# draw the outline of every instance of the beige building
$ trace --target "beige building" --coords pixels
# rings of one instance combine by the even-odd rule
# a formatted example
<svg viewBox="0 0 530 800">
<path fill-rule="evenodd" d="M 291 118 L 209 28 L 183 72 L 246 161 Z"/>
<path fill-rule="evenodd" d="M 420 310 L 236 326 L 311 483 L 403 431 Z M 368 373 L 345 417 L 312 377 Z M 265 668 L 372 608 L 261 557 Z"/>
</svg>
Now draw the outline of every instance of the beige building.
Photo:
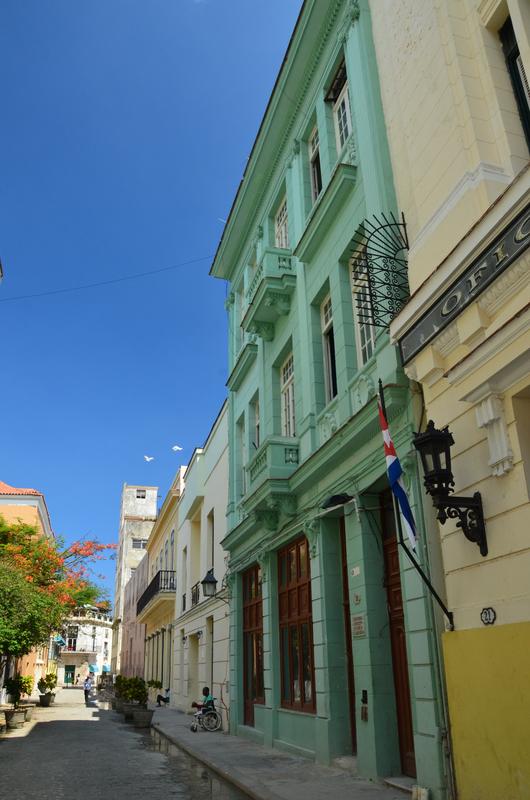
<svg viewBox="0 0 530 800">
<path fill-rule="evenodd" d="M 146 556 L 142 564 L 144 581 L 139 590 L 136 606 L 136 622 L 145 626 L 145 657 L 144 676 L 146 680 L 155 680 L 161 682 L 163 690 L 171 687 L 171 678 L 173 642 L 173 625 L 175 614 L 175 558 L 178 504 L 183 488 L 184 468 L 180 468 L 174 479 L 161 508 L 148 540 Z"/>
<path fill-rule="evenodd" d="M 464 536 L 456 518 L 436 524 L 430 497 L 424 497 L 429 529 L 440 539 L 448 607 L 453 613 L 455 630 L 444 633 L 444 662 L 456 783 L 459 800 L 493 800 L 530 797 L 530 694 L 528 690 L 528 654 L 530 647 L 530 321 L 530 88 L 530 3 L 526 0 L 400 0 L 372 0 L 371 7 L 375 46 L 398 205 L 408 223 L 410 300 L 391 324 L 392 338 L 400 347 L 407 375 L 422 386 L 425 408 L 422 432 L 431 418 L 439 430 L 448 425 L 453 435 L 452 460 L 456 496 L 471 497 L 479 491 L 483 507 L 486 541 L 481 548 Z"/>
<path fill-rule="evenodd" d="M 174 660 L 171 705 L 184 711 L 191 711 L 191 702 L 200 700 L 203 686 L 208 686 L 215 697 L 226 728 L 229 705 L 228 686 L 228 652 L 229 620 L 228 593 L 224 586 L 225 570 L 225 554 L 220 544 L 226 533 L 226 511 L 228 496 L 228 440 L 227 407 L 225 402 L 203 447 L 195 450 L 184 476 L 185 487 L 178 505 L 177 570 L 177 585 Z M 202 583 L 207 574 L 218 582 L 212 585 L 216 591 L 216 596 L 207 597 Z"/>
<path fill-rule="evenodd" d="M 120 524 L 116 562 L 114 605 L 114 618 L 111 663 L 111 668 L 113 675 L 121 671 L 122 633 L 122 620 L 124 609 L 125 587 L 144 555 L 150 534 L 157 517 L 157 509 L 158 487 L 150 486 L 140 486 L 124 484 L 122 491 L 120 515 Z"/>
</svg>

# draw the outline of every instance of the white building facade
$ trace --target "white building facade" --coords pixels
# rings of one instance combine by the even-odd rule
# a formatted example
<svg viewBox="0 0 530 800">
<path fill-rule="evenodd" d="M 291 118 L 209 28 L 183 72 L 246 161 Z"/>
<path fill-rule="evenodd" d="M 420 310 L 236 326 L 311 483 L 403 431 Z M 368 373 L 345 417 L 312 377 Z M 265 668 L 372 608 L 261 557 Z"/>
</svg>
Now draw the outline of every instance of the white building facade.
<svg viewBox="0 0 530 800">
<path fill-rule="evenodd" d="M 113 632 L 112 628 L 113 622 L 110 615 L 93 606 L 86 605 L 74 610 L 66 620 L 62 638 L 65 642 L 60 651 L 57 664 L 58 685 L 79 685 L 92 672 L 97 680 L 111 672 L 110 660 Z"/>
<path fill-rule="evenodd" d="M 195 450 L 184 477 L 185 487 L 179 502 L 176 565 L 176 619 L 174 625 L 174 662 L 172 674 L 171 706 L 184 711 L 190 711 L 192 702 L 200 700 L 203 686 L 208 686 L 217 700 L 216 704 L 223 717 L 223 723 L 226 730 L 229 714 L 228 673 L 229 623 L 228 593 L 225 584 L 225 555 L 221 543 L 226 533 L 226 510 L 228 495 L 228 440 L 227 407 L 225 402 L 203 447 Z M 201 583 L 208 573 L 217 580 L 215 597 L 206 597 Z"/>
</svg>

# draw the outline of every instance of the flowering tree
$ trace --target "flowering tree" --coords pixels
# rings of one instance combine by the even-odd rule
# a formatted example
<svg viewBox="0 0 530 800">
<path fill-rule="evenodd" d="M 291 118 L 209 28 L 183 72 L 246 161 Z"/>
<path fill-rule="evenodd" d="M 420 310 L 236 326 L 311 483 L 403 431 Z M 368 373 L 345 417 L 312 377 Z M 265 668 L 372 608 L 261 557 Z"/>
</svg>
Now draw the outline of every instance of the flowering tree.
<svg viewBox="0 0 530 800">
<path fill-rule="evenodd" d="M 90 580 L 90 569 L 94 563 L 105 557 L 107 551 L 114 549 L 114 545 L 101 544 L 96 540 L 79 540 L 66 547 L 61 539 L 50 539 L 40 534 L 35 527 L 22 522 L 8 523 L 0 515 L 0 667 L 2 658 L 24 655 L 33 647 L 45 642 L 52 631 L 58 629 L 73 608 L 84 604 L 109 605 L 101 589 Z"/>
</svg>

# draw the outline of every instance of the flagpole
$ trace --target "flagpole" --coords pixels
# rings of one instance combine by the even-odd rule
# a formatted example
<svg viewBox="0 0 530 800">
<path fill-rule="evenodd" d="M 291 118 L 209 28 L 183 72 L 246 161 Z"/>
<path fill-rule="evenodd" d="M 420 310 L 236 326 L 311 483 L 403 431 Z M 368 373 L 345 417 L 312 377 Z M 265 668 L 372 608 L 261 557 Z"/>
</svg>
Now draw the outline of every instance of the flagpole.
<svg viewBox="0 0 530 800">
<path fill-rule="evenodd" d="M 399 543 L 416 570 L 419 574 L 447 618 L 450 626 L 450 630 L 454 630 L 454 619 L 453 614 L 447 607 L 434 588 L 431 582 L 415 558 L 403 539 L 403 535 L 401 519 L 401 512 L 396 497 L 392 491 L 392 495 Z M 379 394 L 382 410 L 385 418 L 387 420 L 383 386 L 381 379 L 379 379 Z"/>
</svg>

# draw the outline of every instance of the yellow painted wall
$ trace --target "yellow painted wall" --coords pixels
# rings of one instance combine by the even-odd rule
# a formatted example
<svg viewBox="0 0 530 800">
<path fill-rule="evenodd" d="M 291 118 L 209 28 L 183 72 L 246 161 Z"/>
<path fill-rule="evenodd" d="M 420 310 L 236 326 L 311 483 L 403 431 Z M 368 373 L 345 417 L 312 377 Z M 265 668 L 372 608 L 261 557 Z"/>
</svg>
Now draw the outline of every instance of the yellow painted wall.
<svg viewBox="0 0 530 800">
<path fill-rule="evenodd" d="M 10 503 L 0 504 L 0 515 L 8 522 L 16 523 L 20 520 L 24 523 L 36 527 L 39 533 L 43 533 L 43 527 L 37 506 L 21 504 L 17 505 Z"/>
<path fill-rule="evenodd" d="M 447 633 L 443 636 L 443 643 L 454 760 L 460 800 L 527 800 L 530 796 L 530 622 Z"/>
</svg>

